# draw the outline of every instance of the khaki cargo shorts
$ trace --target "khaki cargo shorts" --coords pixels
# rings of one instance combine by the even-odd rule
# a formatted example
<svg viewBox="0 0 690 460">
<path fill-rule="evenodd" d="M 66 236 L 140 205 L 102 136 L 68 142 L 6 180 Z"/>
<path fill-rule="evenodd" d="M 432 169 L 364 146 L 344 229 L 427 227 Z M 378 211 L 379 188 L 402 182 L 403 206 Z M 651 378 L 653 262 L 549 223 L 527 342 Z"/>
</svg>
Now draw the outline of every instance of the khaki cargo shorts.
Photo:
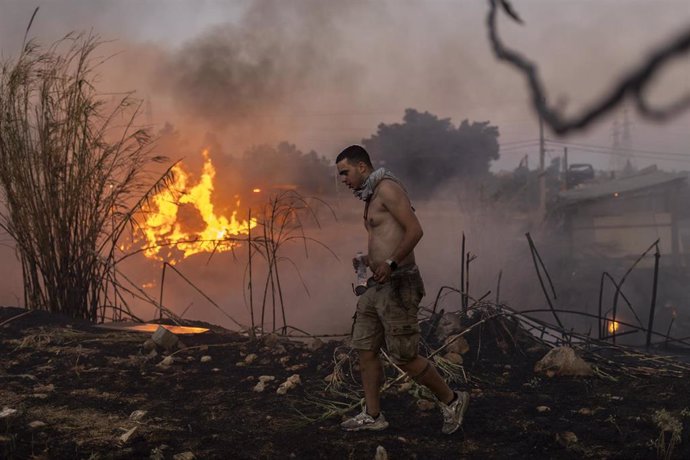
<svg viewBox="0 0 690 460">
<path fill-rule="evenodd" d="M 420 301 L 425 294 L 423 281 L 416 266 L 398 268 L 388 283 L 372 285 L 358 300 L 352 331 L 352 348 L 359 350 L 368 350 L 377 352 L 385 344 L 388 354 L 396 364 L 404 364 L 417 357 L 420 332 L 417 315 Z"/>
</svg>

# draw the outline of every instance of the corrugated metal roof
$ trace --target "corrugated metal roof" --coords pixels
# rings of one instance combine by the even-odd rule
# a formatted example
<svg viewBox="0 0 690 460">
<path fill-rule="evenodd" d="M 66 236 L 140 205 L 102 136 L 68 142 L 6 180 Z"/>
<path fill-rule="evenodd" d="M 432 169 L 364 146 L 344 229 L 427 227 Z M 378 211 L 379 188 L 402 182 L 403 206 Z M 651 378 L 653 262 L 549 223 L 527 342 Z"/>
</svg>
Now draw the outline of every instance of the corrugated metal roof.
<svg viewBox="0 0 690 460">
<path fill-rule="evenodd" d="M 560 205 L 568 205 L 584 201 L 595 200 L 612 197 L 616 194 L 623 194 L 640 191 L 669 184 L 675 181 L 685 181 L 688 177 L 687 173 L 671 173 L 660 171 L 653 171 L 648 173 L 635 175 L 611 180 L 604 182 L 584 184 L 570 190 L 563 191 L 558 194 L 558 200 Z"/>
</svg>

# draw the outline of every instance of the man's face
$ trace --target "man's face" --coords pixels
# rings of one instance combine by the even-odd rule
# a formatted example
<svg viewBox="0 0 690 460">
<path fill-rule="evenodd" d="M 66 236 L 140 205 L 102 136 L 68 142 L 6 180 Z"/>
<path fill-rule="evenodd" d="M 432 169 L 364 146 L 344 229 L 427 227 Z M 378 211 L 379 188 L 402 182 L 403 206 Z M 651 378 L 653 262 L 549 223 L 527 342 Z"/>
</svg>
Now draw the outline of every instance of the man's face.
<svg viewBox="0 0 690 460">
<path fill-rule="evenodd" d="M 365 180 L 363 176 L 363 172 L 365 169 L 362 162 L 355 164 L 351 163 L 349 160 L 345 159 L 336 164 L 341 182 L 353 190 L 357 190 L 362 187 Z"/>
</svg>

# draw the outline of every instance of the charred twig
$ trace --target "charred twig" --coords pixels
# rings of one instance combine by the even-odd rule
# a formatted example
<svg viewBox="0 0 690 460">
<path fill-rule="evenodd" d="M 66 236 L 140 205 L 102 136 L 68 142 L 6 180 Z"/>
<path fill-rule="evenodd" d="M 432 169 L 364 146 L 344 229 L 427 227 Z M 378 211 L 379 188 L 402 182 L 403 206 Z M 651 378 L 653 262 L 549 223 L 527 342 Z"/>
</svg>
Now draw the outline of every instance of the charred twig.
<svg viewBox="0 0 690 460">
<path fill-rule="evenodd" d="M 460 285 L 461 300 L 462 310 L 464 314 L 466 314 L 467 302 L 466 298 L 465 285 L 465 260 L 466 256 L 465 251 L 465 235 L 463 231 L 462 235 L 461 250 L 461 255 L 460 266 L 461 270 Z"/>
<path fill-rule="evenodd" d="M 1 327 L 15 320 L 25 316 L 33 312 L 30 310 L 14 316 L 0 323 L 0 327 Z"/>
<path fill-rule="evenodd" d="M 534 108 L 544 121 L 559 135 L 563 135 L 571 131 L 583 129 L 612 111 L 629 97 L 634 100 L 639 114 L 643 117 L 658 121 L 664 120 L 674 116 L 690 107 L 690 95 L 686 95 L 677 101 L 662 109 L 651 108 L 644 97 L 649 84 L 658 73 L 662 71 L 671 60 L 690 51 L 690 29 L 687 29 L 652 52 L 645 61 L 627 75 L 623 75 L 612 91 L 586 109 L 579 115 L 570 119 L 563 116 L 558 109 L 550 106 L 546 103 L 546 93 L 536 64 L 521 55 L 517 52 L 506 47 L 499 37 L 496 24 L 497 6 L 501 6 L 516 22 L 522 22 L 512 9 L 508 0 L 489 0 L 489 11 L 487 17 L 487 26 L 490 40 L 495 56 L 500 60 L 506 62 L 522 73 L 527 80 Z"/>
<path fill-rule="evenodd" d="M 651 249 L 658 245 L 660 239 L 657 239 L 652 245 L 640 255 L 628 269 L 623 276 L 617 288 L 614 296 L 613 309 L 613 321 L 616 321 L 617 306 L 617 302 L 620 292 L 620 290 L 628 276 L 637 265 L 647 254 Z M 615 329 L 612 335 L 611 334 L 614 344 L 616 336 Z"/>
<path fill-rule="evenodd" d="M 546 269 L 543 262 L 540 257 L 532 239 L 530 233 L 526 233 L 532 258 L 539 281 L 542 290 L 555 319 L 561 329 L 565 328 L 564 327 L 555 311 L 553 304 L 544 284 L 537 262 L 538 261 L 549 282 L 554 299 L 557 298 L 553 284 L 547 270 Z"/>
<path fill-rule="evenodd" d="M 659 264 L 660 254 L 657 240 L 655 253 L 654 258 L 655 256 L 654 270 L 652 292 L 651 302 L 650 309 L 647 332 L 646 346 L 649 347 L 651 340 L 651 332 L 653 329 L 654 318 L 655 312 L 657 295 L 658 277 Z M 670 325 L 669 327 L 669 331 L 667 334 L 667 343 L 670 332 Z"/>
</svg>

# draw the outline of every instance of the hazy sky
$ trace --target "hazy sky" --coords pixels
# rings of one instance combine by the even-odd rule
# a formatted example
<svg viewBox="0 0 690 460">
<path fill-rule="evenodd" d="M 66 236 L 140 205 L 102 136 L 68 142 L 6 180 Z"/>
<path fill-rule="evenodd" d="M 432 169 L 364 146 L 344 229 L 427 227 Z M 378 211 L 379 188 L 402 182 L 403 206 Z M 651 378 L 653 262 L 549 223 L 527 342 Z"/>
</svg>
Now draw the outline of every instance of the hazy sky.
<svg viewBox="0 0 690 460">
<path fill-rule="evenodd" d="M 34 6 L 41 6 L 30 33 L 44 42 L 52 41 L 73 30 L 92 30 L 110 42 L 103 52 L 120 52 L 102 69 L 103 85 L 116 90 L 134 90 L 148 102 L 149 120 L 157 125 L 170 121 L 192 140 L 212 131 L 229 152 L 238 152 L 253 144 L 286 140 L 332 158 L 344 146 L 370 136 L 380 122 L 399 122 L 407 106 L 459 122 L 463 120 L 490 121 L 499 126 L 504 150 L 494 169 L 513 169 L 524 154 L 531 154 L 531 165 L 536 165 L 536 146 L 522 147 L 511 142 L 537 139 L 538 129 L 522 77 L 493 58 L 488 43 L 485 25 L 487 2 L 478 0 L 358 0 L 345 2 L 321 0 L 88 0 L 22 1 L 0 0 L 0 47 L 5 58 L 17 53 Z M 639 63 L 647 51 L 690 25 L 690 2 L 686 0 L 513 0 L 513 4 L 525 21 L 524 27 L 501 20 L 500 29 L 505 41 L 539 63 L 550 97 L 573 113 L 606 91 L 621 72 Z M 631 147 L 642 151 L 636 159 L 640 167 L 655 162 L 668 169 L 690 166 L 682 156 L 690 143 L 690 115 L 686 114 L 663 126 L 642 121 L 629 111 Z M 690 91 L 690 57 L 679 59 L 655 84 L 649 99 L 664 102 Z M 567 137 L 568 142 L 606 147 L 613 145 L 614 116 L 586 132 Z M 590 161 L 606 168 L 611 157 L 570 147 L 571 162 Z M 563 148 L 552 145 L 548 156 L 560 155 Z M 624 114 L 617 114 L 621 134 Z M 681 158 L 681 162 L 667 162 L 667 158 Z M 663 157 L 653 152 L 671 152 Z"/>
</svg>

